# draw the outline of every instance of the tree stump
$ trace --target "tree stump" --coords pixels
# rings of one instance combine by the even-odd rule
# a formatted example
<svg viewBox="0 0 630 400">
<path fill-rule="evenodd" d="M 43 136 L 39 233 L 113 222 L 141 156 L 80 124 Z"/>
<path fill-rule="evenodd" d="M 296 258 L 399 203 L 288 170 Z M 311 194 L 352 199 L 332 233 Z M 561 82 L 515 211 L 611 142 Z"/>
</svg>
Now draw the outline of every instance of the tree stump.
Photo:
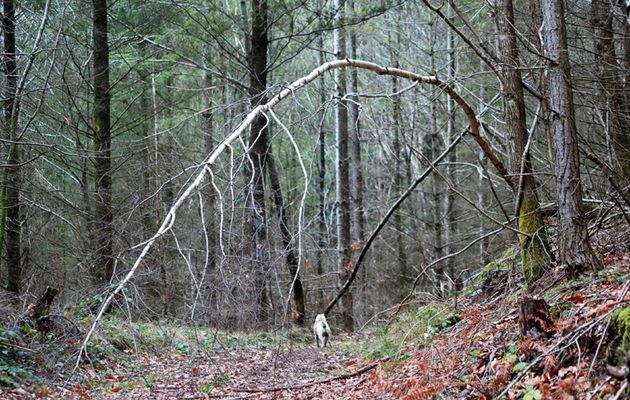
<svg viewBox="0 0 630 400">
<path fill-rule="evenodd" d="M 28 312 L 31 318 L 35 323 L 39 333 L 44 334 L 48 333 L 52 327 L 52 323 L 50 318 L 49 309 L 55 297 L 58 293 L 58 289 L 47 287 L 43 295 L 39 298 L 35 304 L 30 304 L 28 307 Z"/>
<path fill-rule="evenodd" d="M 542 299 L 524 298 L 519 305 L 519 327 L 521 335 L 526 336 L 535 336 L 543 332 L 547 336 L 553 335 L 553 329 L 554 323 L 550 313 L 547 303 Z"/>
</svg>

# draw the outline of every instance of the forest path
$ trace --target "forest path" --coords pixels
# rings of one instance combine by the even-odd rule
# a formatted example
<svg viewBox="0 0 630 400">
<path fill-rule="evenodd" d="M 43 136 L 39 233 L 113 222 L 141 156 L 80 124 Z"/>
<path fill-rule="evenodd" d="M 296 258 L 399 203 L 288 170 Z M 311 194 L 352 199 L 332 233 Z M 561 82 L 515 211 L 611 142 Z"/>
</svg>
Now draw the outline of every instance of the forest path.
<svg viewBox="0 0 630 400">
<path fill-rule="evenodd" d="M 280 351 L 265 349 L 242 349 L 213 353 L 207 356 L 165 355 L 161 357 L 141 355 L 132 364 L 118 367 L 116 372 L 102 378 L 100 387 L 76 386 L 67 396 L 84 399 L 204 399 L 208 398 L 231 399 L 351 399 L 374 398 L 362 392 L 366 389 L 362 384 L 370 375 L 370 370 L 377 366 L 347 355 L 334 347 L 318 348 L 311 345 Z"/>
</svg>

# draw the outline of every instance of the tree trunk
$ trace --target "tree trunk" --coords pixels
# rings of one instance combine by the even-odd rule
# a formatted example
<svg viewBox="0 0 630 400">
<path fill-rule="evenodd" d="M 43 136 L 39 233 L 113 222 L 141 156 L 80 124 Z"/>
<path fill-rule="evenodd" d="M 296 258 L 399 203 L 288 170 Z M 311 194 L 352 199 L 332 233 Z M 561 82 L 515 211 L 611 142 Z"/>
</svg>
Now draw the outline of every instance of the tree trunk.
<svg viewBox="0 0 630 400">
<path fill-rule="evenodd" d="M 456 242 L 458 235 L 458 210 L 456 204 L 456 196 L 453 190 L 449 189 L 446 195 L 445 202 L 446 228 L 446 250 L 447 254 L 452 254 L 457 250 Z M 455 79 L 455 75 L 457 66 L 456 61 L 455 44 L 454 35 L 452 29 L 448 29 L 447 38 L 447 81 L 451 82 Z M 455 102 L 449 97 L 447 100 L 447 140 L 449 145 L 455 140 L 456 130 L 456 123 Z M 457 156 L 457 148 L 455 148 L 448 154 L 447 173 L 451 182 L 457 182 L 456 170 Z M 451 279 L 458 281 L 461 277 L 462 271 L 456 271 L 455 266 L 455 259 L 452 257 L 446 261 L 447 265 L 447 273 Z"/>
<path fill-rule="evenodd" d="M 21 249 L 21 226 L 20 203 L 21 177 L 21 154 L 18 133 L 18 126 L 19 108 L 16 103 L 17 77 L 15 28 L 16 28 L 15 6 L 13 0 L 3 0 L 3 7 L 4 16 L 3 20 L 4 46 L 3 68 L 5 73 L 6 85 L 3 95 L 4 99 L 4 133 L 3 137 L 9 140 L 8 144 L 9 148 L 5 171 L 3 178 L 2 199 L 2 214 L 0 242 L 6 243 L 7 285 L 7 290 L 16 294 L 20 294 L 21 286 L 22 260 Z"/>
<path fill-rule="evenodd" d="M 571 73 L 568 55 L 566 31 L 564 20 L 564 0 L 543 0 L 543 31 L 545 55 L 548 61 L 546 69 L 548 79 L 547 94 L 549 98 L 550 115 L 553 135 L 555 166 L 557 182 L 557 200 L 559 217 L 558 246 L 561 262 L 568 264 L 568 274 L 575 275 L 587 269 L 597 269 L 602 265 L 591 249 L 582 203 L 582 192 L 579 161 L 577 128 L 575 123 Z"/>
<path fill-rule="evenodd" d="M 252 205 L 251 213 L 254 269 L 254 289 L 257 301 L 259 322 L 267 322 L 269 317 L 268 303 L 265 280 L 268 264 L 266 257 L 266 252 L 268 247 L 267 230 L 267 222 L 264 187 L 264 175 L 268 142 L 267 118 L 260 113 L 252 123 L 249 141 L 250 149 L 250 155 L 253 165 L 253 179 L 251 191 Z M 268 33 L 267 28 L 268 15 L 267 0 L 252 0 L 251 43 L 248 60 L 250 75 L 250 86 L 249 91 L 252 107 L 265 102 L 265 93 L 267 85 L 267 72 Z"/>
<path fill-rule="evenodd" d="M 162 218 L 162 204 L 159 177 L 158 138 L 157 125 L 158 121 L 157 108 L 157 90 L 155 78 L 155 73 L 150 70 L 148 66 L 142 64 L 138 69 L 139 78 L 142 82 L 142 92 L 140 96 L 140 103 L 142 123 L 140 127 L 144 142 L 142 151 L 143 171 L 142 177 L 144 194 L 147 198 L 153 198 L 153 201 L 145 204 L 142 213 L 143 234 L 145 238 L 151 237 L 158 228 L 157 224 Z M 155 294 L 159 299 L 161 307 L 159 312 L 155 316 L 164 317 L 168 310 L 168 293 L 165 289 L 165 270 L 164 261 L 165 245 L 159 247 L 158 254 L 147 254 L 147 262 L 148 268 L 152 276 L 159 268 L 159 278 L 150 277 L 151 281 L 149 285 L 152 290 L 151 294 Z M 146 50 L 148 43 L 142 40 L 138 45 L 138 52 L 142 60 L 146 61 Z M 152 291 L 159 288 L 159 293 Z"/>
<path fill-rule="evenodd" d="M 161 183 L 160 178 L 158 120 L 157 89 L 156 74 L 154 69 L 151 75 L 151 84 L 153 127 L 153 152 L 151 165 L 149 167 L 153 172 L 154 181 L 153 186 L 153 190 L 158 192 L 155 196 L 153 205 L 158 221 L 162 220 L 164 204 L 171 204 L 173 196 L 173 192 L 170 186 L 165 188 L 166 190 L 160 190 Z M 160 314 L 162 318 L 168 315 L 170 299 L 169 281 L 166 267 L 169 261 L 169 249 L 168 244 L 169 238 L 163 238 L 162 244 L 159 248 L 157 260 L 159 267 L 161 309 Z"/>
<path fill-rule="evenodd" d="M 613 30 L 613 11 L 608 0 L 591 0 L 591 20 L 593 31 L 596 64 L 599 69 L 600 95 L 603 102 L 602 109 L 608 113 L 609 129 L 609 134 L 616 156 L 619 167 L 617 172 L 624 182 L 630 175 L 630 116 L 624 114 L 625 109 L 624 90 L 623 84 L 619 77 Z"/>
<path fill-rule="evenodd" d="M 403 162 L 405 158 L 403 151 L 404 142 L 403 131 L 402 105 L 400 95 L 392 97 L 392 124 L 394 132 L 393 137 L 392 150 L 394 154 L 394 185 L 393 192 L 398 193 L 403 192 L 409 184 L 405 182 L 405 178 L 403 174 Z M 411 281 L 411 275 L 407 258 L 406 245 L 403 232 L 403 224 L 401 212 L 399 211 L 393 215 L 393 229 L 395 233 L 395 237 L 399 276 L 398 279 L 398 293 L 401 300 L 408 293 L 408 285 Z M 401 37 L 400 32 L 402 28 L 400 22 L 400 18 L 396 22 L 396 33 L 389 32 L 388 36 L 388 40 L 390 48 L 390 62 L 393 67 L 400 68 L 393 49 L 395 45 L 401 42 Z M 396 94 L 399 90 L 399 79 L 392 76 L 392 92 Z"/>
<path fill-rule="evenodd" d="M 482 170 L 478 173 L 479 183 L 477 205 L 482 209 L 486 209 L 491 202 L 490 196 L 486 182 L 491 185 L 490 179 L 486 174 L 486 168 L 485 166 L 487 159 L 481 150 L 478 154 L 478 163 Z M 480 266 L 485 266 L 490 262 L 491 256 L 488 250 L 489 249 L 490 239 L 486 236 L 479 241 L 479 256 Z M 485 87 L 480 84 L 478 96 L 480 100 L 479 105 L 478 114 L 484 109 L 485 105 L 484 97 L 485 95 Z M 480 59 L 479 64 L 479 73 L 482 74 L 486 72 L 486 67 L 484 61 Z M 486 233 L 484 227 L 483 222 L 480 222 L 478 235 L 482 236 Z"/>
<path fill-rule="evenodd" d="M 625 22 L 625 26 L 623 36 L 623 49 L 622 70 L 625 71 L 623 78 L 624 78 L 625 83 L 624 87 L 626 110 L 627 115 L 630 115 L 630 5 L 624 5 L 622 2 L 622 6 L 624 9 L 624 14 L 626 18 Z"/>
<path fill-rule="evenodd" d="M 362 164 L 361 133 L 360 126 L 358 96 L 353 96 L 349 104 L 350 112 L 351 130 L 351 194 L 352 226 L 351 241 L 358 245 L 363 243 L 365 232 L 365 212 L 363 204 L 363 194 L 365 189 Z M 355 29 L 352 29 L 349 36 L 350 47 L 349 58 L 357 58 L 357 42 Z M 358 72 L 355 68 L 350 71 L 350 82 L 351 92 L 356 94 L 359 90 L 358 79 Z M 364 268 L 360 277 L 359 288 L 360 303 L 365 307 L 366 299 L 364 298 L 365 278 L 365 274 L 366 268 Z M 354 1 L 351 0 L 349 4 L 350 13 L 354 14 Z"/>
<path fill-rule="evenodd" d="M 543 216 L 541 211 L 536 189 L 536 184 L 532 172 L 530 151 L 527 147 L 528 137 L 522 79 L 519 69 L 519 57 L 516 37 L 513 5 L 512 0 L 495 0 L 495 20 L 498 32 L 497 46 L 500 59 L 499 69 L 503 79 L 501 87 L 503 98 L 505 128 L 509 136 L 510 149 L 510 173 L 518 179 L 519 184 L 515 193 L 515 215 L 518 221 L 519 231 L 526 233 L 518 235 L 523 271 L 527 282 L 532 282 L 540 278 L 548 267 L 551 261 L 544 228 Z"/>
<path fill-rule="evenodd" d="M 325 141 L 326 137 L 325 120 L 325 114 L 326 110 L 322 107 L 320 115 L 320 122 L 318 136 L 319 164 L 318 177 L 319 202 L 318 223 L 318 241 L 317 264 L 317 276 L 321 278 L 324 274 L 324 259 L 323 254 L 324 250 L 327 246 L 326 233 L 326 188 L 325 184 L 326 172 L 326 152 Z M 320 104 L 325 104 L 326 100 L 326 95 L 325 76 L 322 76 L 319 88 Z M 324 62 L 324 52 L 323 35 L 319 35 L 318 41 L 319 53 L 319 63 L 321 66 Z M 323 289 L 318 292 L 318 301 L 319 307 L 324 307 L 325 296 Z M 323 26 L 324 22 L 320 20 L 320 24 Z"/>
<path fill-rule="evenodd" d="M 107 285 L 113 276 L 113 231 L 111 153 L 110 93 L 109 74 L 109 56 L 108 35 L 107 0 L 93 0 L 93 35 L 94 59 L 93 63 L 94 75 L 94 124 L 93 128 L 95 152 L 94 158 L 95 172 L 95 189 L 96 193 L 94 215 L 95 241 L 94 245 L 95 255 L 94 265 L 96 282 L 100 285 Z"/>
<path fill-rule="evenodd" d="M 206 269 L 202 274 L 203 277 L 210 277 L 216 269 L 219 251 L 218 244 L 218 231 L 219 227 L 215 216 L 217 212 L 217 195 L 212 184 L 209 182 L 205 187 L 203 192 L 204 204 L 205 233 L 207 236 L 207 262 Z M 210 154 L 214 149 L 215 144 L 214 135 L 214 115 L 212 110 L 213 102 L 212 93 L 208 93 L 207 98 L 207 104 L 208 110 L 203 114 L 204 124 L 203 134 L 206 154 Z M 199 283 L 202 288 L 208 287 L 207 291 L 204 290 L 206 296 L 212 298 L 215 289 L 213 284 L 209 281 L 203 282 Z M 212 84 L 212 76 L 210 72 L 205 72 L 205 82 L 206 90 L 211 90 Z"/>
<path fill-rule="evenodd" d="M 392 114 L 394 133 L 392 150 L 393 150 L 395 159 L 394 184 L 394 192 L 399 193 L 405 190 L 401 165 L 403 159 L 402 148 L 402 122 L 401 101 L 399 96 L 393 97 L 393 107 Z M 398 283 L 401 296 L 406 295 L 411 278 L 407 258 L 403 229 L 404 229 L 402 220 L 401 211 L 394 213 L 393 220 L 393 227 L 396 237 L 396 246 L 399 275 Z M 395 94 L 399 90 L 398 83 L 398 78 L 392 77 L 392 90 Z M 394 62 L 393 67 L 399 67 Z"/>
<path fill-rule="evenodd" d="M 344 69 L 336 69 L 335 73 L 337 101 L 336 108 L 336 141 L 337 145 L 336 164 L 337 226 L 337 238 L 338 262 L 340 281 L 343 286 L 352 271 L 351 254 L 350 213 L 350 189 L 348 143 L 348 105 L 344 97 L 346 93 L 346 73 Z M 335 0 L 335 47 L 336 59 L 346 59 L 345 8 L 345 0 Z M 342 300 L 343 309 L 342 314 L 342 325 L 346 331 L 352 331 L 354 326 L 353 303 L 352 291 L 348 291 Z"/>
<path fill-rule="evenodd" d="M 279 173 L 271 149 L 267 156 L 267 170 L 270 182 L 275 206 L 278 211 L 278 216 L 283 246 L 286 253 L 286 261 L 289 268 L 290 276 L 292 283 L 293 302 L 295 314 L 293 316 L 295 323 L 301 326 L 304 326 L 305 310 L 305 294 L 298 271 L 298 259 L 295 253 L 295 245 L 291 234 L 288 227 L 288 223 L 286 213 L 286 206 L 282 192 Z"/>
<path fill-rule="evenodd" d="M 443 231 L 443 207 L 442 184 L 441 180 L 435 174 L 431 176 L 430 192 L 430 196 L 432 203 L 432 207 L 426 206 L 428 211 L 431 215 L 427 215 L 427 230 L 433 232 L 433 245 L 432 258 L 435 260 L 442 258 L 444 254 Z M 425 136 L 424 143 L 424 151 L 426 156 L 429 160 L 433 160 L 439 153 L 439 146 L 441 142 L 439 131 L 437 118 L 438 116 L 437 101 L 431 101 L 431 117 L 430 132 Z M 445 275 L 444 266 L 441 262 L 435 266 L 436 289 L 439 287 L 438 293 L 445 296 L 448 292 L 448 279 Z M 435 49 L 437 42 L 437 34 L 436 27 L 434 22 L 430 22 L 431 38 L 431 46 L 429 52 L 431 72 L 434 76 L 436 72 L 435 59 Z"/>
</svg>

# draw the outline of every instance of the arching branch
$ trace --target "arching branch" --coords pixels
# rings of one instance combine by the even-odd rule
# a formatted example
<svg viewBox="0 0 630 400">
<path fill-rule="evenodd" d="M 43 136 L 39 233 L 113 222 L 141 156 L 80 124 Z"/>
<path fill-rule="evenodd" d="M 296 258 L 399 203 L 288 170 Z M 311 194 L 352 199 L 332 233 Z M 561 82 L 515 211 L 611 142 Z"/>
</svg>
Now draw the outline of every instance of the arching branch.
<svg viewBox="0 0 630 400">
<path fill-rule="evenodd" d="M 157 232 L 149 239 L 133 248 L 141 248 L 140 254 L 129 271 L 110 294 L 105 299 L 90 329 L 84 339 L 75 364 L 75 370 L 79 366 L 82 356 L 86 350 L 86 346 L 110 303 L 129 281 L 133 276 L 150 250 L 157 240 L 170 231 L 175 221 L 177 210 L 200 186 L 205 176 L 211 172 L 210 168 L 227 147 L 241 136 L 259 114 L 267 112 L 295 91 L 304 87 L 328 71 L 340 68 L 356 68 L 371 71 L 379 75 L 391 75 L 416 82 L 429 84 L 439 87 L 459 105 L 467 116 L 470 126 L 470 134 L 510 187 L 513 187 L 512 181 L 502 163 L 496 156 L 488 144 L 479 134 L 479 125 L 474 112 L 464 99 L 460 97 L 452 87 L 433 76 L 423 76 L 404 69 L 384 67 L 368 61 L 349 59 L 331 61 L 316 68 L 309 74 L 295 81 L 267 102 L 254 108 L 245 118 L 238 127 L 219 144 L 213 152 L 206 157 L 195 177 L 182 192 L 172 205 Z M 328 311 L 333 307 L 329 305 Z M 346 283 L 344 288 L 350 284 Z"/>
</svg>

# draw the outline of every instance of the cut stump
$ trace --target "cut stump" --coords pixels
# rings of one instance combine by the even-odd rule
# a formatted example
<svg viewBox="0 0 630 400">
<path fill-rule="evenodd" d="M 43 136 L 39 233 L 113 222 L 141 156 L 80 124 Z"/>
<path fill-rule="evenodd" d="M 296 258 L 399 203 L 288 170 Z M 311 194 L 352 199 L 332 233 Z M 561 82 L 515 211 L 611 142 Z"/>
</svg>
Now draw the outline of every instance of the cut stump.
<svg viewBox="0 0 630 400">
<path fill-rule="evenodd" d="M 47 287 L 43 295 L 39 298 L 35 304 L 30 304 L 28 308 L 28 312 L 31 318 L 35 323 L 39 333 L 44 334 L 48 333 L 52 327 L 49 310 L 54 299 L 58 292 L 58 290 L 51 287 Z"/>
</svg>

